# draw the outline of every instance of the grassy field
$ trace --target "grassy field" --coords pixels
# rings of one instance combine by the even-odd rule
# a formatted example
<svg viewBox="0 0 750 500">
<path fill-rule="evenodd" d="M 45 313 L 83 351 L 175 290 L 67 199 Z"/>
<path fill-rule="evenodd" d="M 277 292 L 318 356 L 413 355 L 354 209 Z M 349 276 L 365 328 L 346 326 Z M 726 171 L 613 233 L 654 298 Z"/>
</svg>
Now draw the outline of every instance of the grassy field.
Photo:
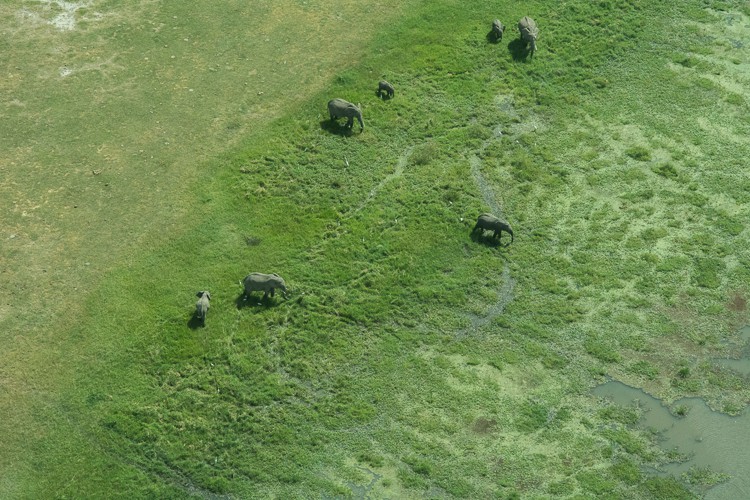
<svg viewBox="0 0 750 500">
<path fill-rule="evenodd" d="M 674 5 L 636 0 L 548 2 L 544 3 L 283 1 L 275 2 L 192 2 L 190 7 L 152 2 L 76 4 L 33 2 L 1 6 L 4 128 L 0 158 L 2 223 L 0 337 L 0 497 L 465 497 L 682 498 L 702 492 L 702 486 L 643 471 L 679 457 L 658 449 L 657 436 L 636 428 L 638 413 L 591 397 L 590 389 L 610 376 L 671 402 L 683 396 L 703 396 L 714 409 L 736 415 L 750 398 L 747 380 L 712 360 L 740 353 L 739 327 L 748 322 L 750 178 L 742 171 L 750 150 L 747 96 L 750 11 L 742 1 L 685 1 Z M 280 273 L 290 286 L 290 300 L 243 301 L 238 281 L 251 271 Z M 507 218 L 516 232 L 509 247 L 469 235 L 477 215 L 488 210 Z M 334 96 L 362 104 L 366 130 L 350 132 L 329 123 L 325 103 Z M 524 14 L 536 18 L 542 32 L 533 60 L 520 47 L 514 25 Z M 192 320 L 196 290 L 213 294 L 205 329 Z M 485 35 L 496 16 L 509 26 L 502 43 L 490 44 Z M 380 100 L 374 92 L 381 77 L 397 87 L 394 100 Z"/>
</svg>

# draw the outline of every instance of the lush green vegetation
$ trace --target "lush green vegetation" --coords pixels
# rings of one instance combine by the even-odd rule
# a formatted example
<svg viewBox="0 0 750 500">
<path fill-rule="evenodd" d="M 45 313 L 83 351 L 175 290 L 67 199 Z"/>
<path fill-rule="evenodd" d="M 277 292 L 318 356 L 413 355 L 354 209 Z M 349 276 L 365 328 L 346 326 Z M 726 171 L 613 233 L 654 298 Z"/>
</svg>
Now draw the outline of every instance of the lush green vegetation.
<svg viewBox="0 0 750 500">
<path fill-rule="evenodd" d="M 4 440 L 20 457 L 19 435 L 29 444 L 0 486 L 12 496 L 254 496 L 497 497 L 532 496 L 685 498 L 694 483 L 706 485 L 723 477 L 702 468 L 687 478 L 651 477 L 640 468 L 673 459 L 657 447 L 656 437 L 637 428 L 638 412 L 592 399 L 588 389 L 610 375 L 670 401 L 686 395 L 704 396 L 715 409 L 737 413 L 750 396 L 744 380 L 710 362 L 738 348 L 737 327 L 747 322 L 749 182 L 743 170 L 750 124 L 743 86 L 749 51 L 733 43 L 750 13 L 740 2 L 687 1 L 673 5 L 635 0 L 503 3 L 441 1 L 407 3 L 372 27 L 351 57 L 323 78 L 303 65 L 321 51 L 342 54 L 341 45 L 303 47 L 289 39 L 289 24 L 268 13 L 270 49 L 256 48 L 267 60 L 258 66 L 269 82 L 251 89 L 252 101 L 225 103 L 207 153 L 166 196 L 147 190 L 155 163 L 173 183 L 183 174 L 168 156 L 202 139 L 192 127 L 147 161 L 134 150 L 113 180 L 152 229 L 112 255 L 99 274 L 86 271 L 74 321 L 67 317 L 34 343 L 64 354 L 32 357 L 39 372 L 52 359 L 62 374 L 27 375 L 51 392 L 28 398 L 11 422 L 30 416 L 30 431 L 17 430 Z M 292 296 L 262 304 L 242 300 L 238 281 L 250 271 L 277 272 L 287 280 Z M 241 19 L 213 6 L 177 32 L 153 31 L 165 45 L 227 29 L 218 19 Z M 478 213 L 496 211 L 514 225 L 516 242 L 508 247 L 468 236 Z M 352 133 L 328 123 L 325 102 L 335 95 L 362 104 L 366 130 Z M 113 208 L 99 195 L 100 206 L 86 210 L 114 210 L 109 221 L 99 221 L 95 252 L 107 253 L 112 223 L 137 228 L 123 204 Z M 541 34 L 534 59 L 525 58 L 512 21 L 528 14 L 537 19 Z M 195 291 L 209 289 L 213 297 L 205 329 L 191 321 Z M 262 113 L 261 92 L 271 94 L 273 116 L 251 130 L 246 113 Z M 314 19 L 326 18 L 325 1 L 287 4 Z M 502 43 L 489 44 L 485 36 L 495 16 L 510 26 Z M 285 55 L 298 64 L 299 80 L 273 72 Z M 397 87 L 394 100 L 379 100 L 374 93 L 383 76 Z M 44 319 L 29 313 L 19 327 L 42 331 Z M 180 130 L 182 114 L 167 114 L 163 127 Z M 174 5 L 159 13 L 164 20 L 189 13 Z M 11 368 L 20 370 L 30 358 L 10 353 Z M 291 93 L 309 80 L 304 96 L 282 106 Z M 341 4 L 350 17 L 373 6 Z M 84 220 L 72 215 L 57 227 L 63 232 Z M 197 92 L 220 93 L 208 76 Z M 230 70 L 202 62 L 237 84 Z M 125 21 L 123 29 L 137 31 L 143 19 Z M 238 42 L 228 35 L 226 51 L 238 50 Z M 168 72 L 161 76 L 173 90 L 178 85 Z M 63 114 L 63 92 L 52 108 Z M 157 212 L 174 210 L 162 225 Z M 137 117 L 126 128 L 140 134 Z M 217 145 L 230 135 L 228 152 Z M 16 248 L 2 258 L 19 260 Z"/>
</svg>

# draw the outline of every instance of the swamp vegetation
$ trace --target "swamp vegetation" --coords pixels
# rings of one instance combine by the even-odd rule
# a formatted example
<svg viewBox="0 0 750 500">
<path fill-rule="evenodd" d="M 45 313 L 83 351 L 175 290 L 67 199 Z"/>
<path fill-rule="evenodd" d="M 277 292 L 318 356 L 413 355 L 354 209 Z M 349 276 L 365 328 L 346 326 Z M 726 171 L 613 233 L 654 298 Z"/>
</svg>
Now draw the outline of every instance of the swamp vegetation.
<svg viewBox="0 0 750 500">
<path fill-rule="evenodd" d="M 639 427 L 640 409 L 592 396 L 591 389 L 612 377 L 669 403 L 699 397 L 714 411 L 737 416 L 750 400 L 748 375 L 716 360 L 741 356 L 750 280 L 750 207 L 748 83 L 750 76 L 750 10 L 744 1 L 655 2 L 636 0 L 499 2 L 429 1 L 132 2 L 95 1 L 84 4 L 27 1 L 0 7 L 4 35 L 0 60 L 8 76 L 0 85 L 5 129 L 0 148 L 0 270 L 5 290 L 0 309 L 0 489 L 1 497 L 254 498 L 342 497 L 403 498 L 683 498 L 702 495 L 729 473 L 707 467 L 689 476 L 654 473 L 684 456 L 659 447 L 659 435 Z M 249 272 L 279 273 L 286 281 L 290 299 L 272 298 L 262 305 L 243 301 L 239 280 Z M 526 14 L 540 26 L 536 52 L 530 60 L 512 28 L 494 45 L 485 37 L 495 17 L 511 27 Z M 516 240 L 508 247 L 469 236 L 478 214 L 490 211 L 511 222 Z M 360 105 L 367 127 L 352 133 L 329 122 L 326 103 L 336 96 Z M 196 290 L 211 290 L 211 309 L 204 328 L 191 323 Z M 382 78 L 396 87 L 393 100 L 375 95 Z"/>
</svg>

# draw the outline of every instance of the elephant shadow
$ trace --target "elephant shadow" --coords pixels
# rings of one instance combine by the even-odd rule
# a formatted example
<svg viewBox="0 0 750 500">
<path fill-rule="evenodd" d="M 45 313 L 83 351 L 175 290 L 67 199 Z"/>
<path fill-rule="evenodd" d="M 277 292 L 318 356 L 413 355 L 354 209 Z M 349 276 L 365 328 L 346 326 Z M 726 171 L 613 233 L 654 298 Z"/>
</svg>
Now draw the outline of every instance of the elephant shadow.
<svg viewBox="0 0 750 500">
<path fill-rule="evenodd" d="M 514 61 L 526 61 L 530 52 L 530 49 L 524 41 L 520 38 L 515 38 L 508 43 L 508 49 Z"/>
<path fill-rule="evenodd" d="M 249 296 L 246 299 L 244 293 L 242 293 L 235 299 L 235 303 L 238 310 L 248 307 L 254 308 L 265 307 L 276 307 L 278 304 L 276 300 L 272 297 L 265 297 L 261 295 L 259 299 L 258 294 Z"/>
<path fill-rule="evenodd" d="M 196 330 L 200 328 L 204 328 L 206 326 L 205 325 L 202 320 L 198 317 L 197 313 L 194 312 L 189 320 L 188 319 L 187 326 L 192 330 Z"/>
<path fill-rule="evenodd" d="M 348 127 L 344 125 L 340 125 L 337 121 L 327 119 L 320 122 L 321 129 L 336 135 L 350 137 L 353 133 L 353 129 Z"/>
<path fill-rule="evenodd" d="M 386 101 L 392 99 L 392 97 L 385 91 L 379 89 L 375 91 L 375 96 L 384 101 Z"/>
<path fill-rule="evenodd" d="M 510 246 L 510 242 L 503 243 L 500 239 L 494 237 L 491 232 L 488 232 L 489 236 L 485 236 L 484 231 L 473 231 L 470 233 L 470 237 L 473 242 L 481 244 L 491 248 L 504 248 Z"/>
<path fill-rule="evenodd" d="M 496 44 L 500 42 L 502 40 L 502 36 L 498 37 L 495 31 L 491 30 L 486 34 L 486 38 L 489 43 Z"/>
</svg>

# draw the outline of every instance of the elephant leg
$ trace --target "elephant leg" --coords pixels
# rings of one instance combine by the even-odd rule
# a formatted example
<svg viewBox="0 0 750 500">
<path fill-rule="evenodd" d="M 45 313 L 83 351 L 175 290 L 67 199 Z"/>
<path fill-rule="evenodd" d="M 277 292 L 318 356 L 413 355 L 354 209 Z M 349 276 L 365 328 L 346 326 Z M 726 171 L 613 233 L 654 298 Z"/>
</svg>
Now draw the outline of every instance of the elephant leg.
<svg viewBox="0 0 750 500">
<path fill-rule="evenodd" d="M 275 295 L 275 288 L 271 288 L 270 291 L 271 298 L 272 297 L 276 296 Z"/>
</svg>

